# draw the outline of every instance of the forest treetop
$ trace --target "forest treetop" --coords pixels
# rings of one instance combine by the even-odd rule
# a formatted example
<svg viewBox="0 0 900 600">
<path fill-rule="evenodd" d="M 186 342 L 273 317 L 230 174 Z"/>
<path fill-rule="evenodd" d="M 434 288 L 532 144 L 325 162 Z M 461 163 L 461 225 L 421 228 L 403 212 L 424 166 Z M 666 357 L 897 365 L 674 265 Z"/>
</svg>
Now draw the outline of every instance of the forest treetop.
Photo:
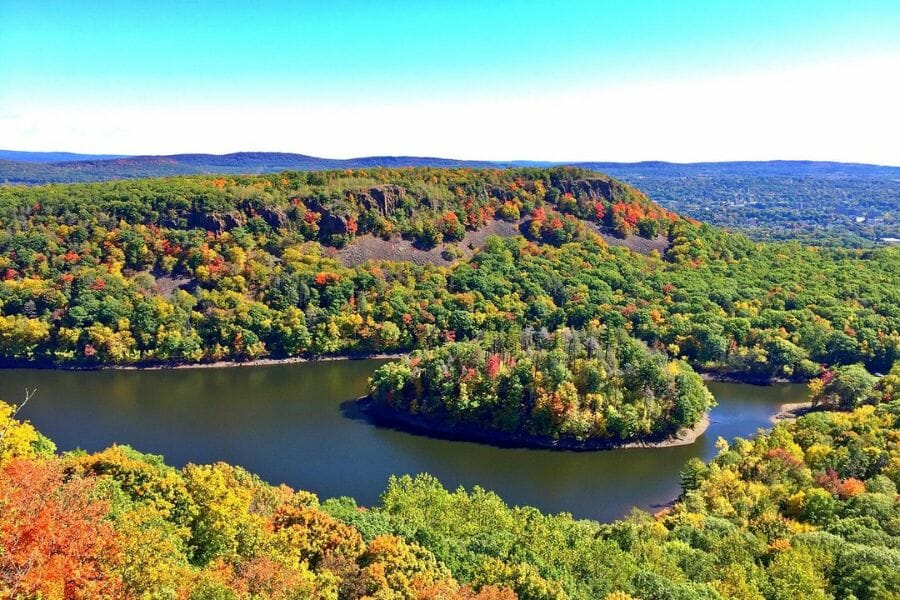
<svg viewBox="0 0 900 600">
<path fill-rule="evenodd" d="M 261 176 L 204 176 L 0 189 L 0 357 L 9 362 L 65 364 L 159 363 L 404 351 L 483 337 L 485 333 L 584 327 L 591 320 L 626 331 L 673 358 L 683 358 L 699 369 L 757 380 L 780 378 L 807 380 L 827 365 L 862 363 L 872 372 L 886 372 L 900 348 L 900 301 L 896 273 L 900 271 L 900 250 L 885 248 L 863 251 L 807 248 L 796 244 L 763 244 L 673 215 L 627 184 L 583 169 L 452 169 L 422 168 L 279 173 Z M 384 237 L 399 245 L 398 235 L 423 252 L 432 247 L 448 256 L 438 264 L 415 264 L 391 258 L 347 266 L 340 253 Z M 658 245 L 645 255 L 609 245 L 605 240 L 636 244 L 641 235 Z M 506 239 L 474 237 L 503 221 L 520 235 Z"/>
<path fill-rule="evenodd" d="M 629 518 L 606 524 L 561 514 L 547 515 L 531 507 L 512 507 L 484 488 L 447 490 L 431 475 L 392 477 L 377 506 L 360 507 L 350 498 L 321 500 L 311 493 L 268 484 L 242 468 L 222 463 L 171 468 L 161 458 L 119 445 L 96 453 L 74 452 L 57 455 L 53 443 L 29 425 L 13 418 L 10 406 L 0 402 L 0 567 L 0 591 L 15 597 L 52 597 L 97 598 L 349 599 L 538 600 L 708 599 L 793 600 L 797 598 L 887 600 L 900 594 L 900 503 L 896 502 L 900 479 L 900 403 L 891 396 L 895 379 L 864 392 L 880 394 L 885 403 L 844 412 L 815 412 L 748 439 L 720 440 L 718 455 L 708 464 L 693 458 L 682 471 L 682 499 L 656 517 L 637 510 Z"/>
</svg>

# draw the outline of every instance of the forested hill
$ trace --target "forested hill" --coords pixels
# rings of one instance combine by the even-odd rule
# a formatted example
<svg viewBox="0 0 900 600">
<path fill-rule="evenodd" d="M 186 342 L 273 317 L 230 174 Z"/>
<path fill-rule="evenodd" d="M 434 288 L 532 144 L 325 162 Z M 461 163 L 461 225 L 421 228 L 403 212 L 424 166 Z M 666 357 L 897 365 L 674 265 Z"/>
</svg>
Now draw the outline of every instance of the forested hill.
<svg viewBox="0 0 900 600">
<path fill-rule="evenodd" d="M 594 323 L 627 331 L 656 350 L 700 368 L 750 379 L 809 379 L 825 366 L 863 362 L 872 372 L 885 372 L 900 353 L 899 247 L 870 250 L 817 250 L 794 244 L 756 244 L 744 237 L 686 220 L 656 205 L 636 189 L 596 173 L 571 168 L 490 170 L 421 168 L 286 173 L 255 176 L 206 176 L 30 187 L 0 187 L 0 358 L 10 362 L 82 365 L 203 361 L 406 351 L 479 338 L 506 348 L 521 338 L 567 328 L 582 330 Z"/>
<path fill-rule="evenodd" d="M 680 164 L 655 161 L 635 163 L 595 162 L 577 164 L 582 167 L 605 172 L 639 188 L 668 209 L 714 224 L 742 230 L 755 239 L 797 239 L 815 245 L 869 246 L 900 237 L 900 220 L 896 208 L 900 202 L 900 167 L 847 163 L 800 161 L 729 162 Z M 290 170 L 358 169 L 380 167 L 474 167 L 478 168 L 549 167 L 551 162 L 523 161 L 495 162 L 455 160 L 429 157 L 381 156 L 337 160 L 297 154 L 262 152 L 242 152 L 228 155 L 188 154 L 165 156 L 116 156 L 21 152 L 0 150 L 0 183 L 33 185 L 54 182 L 84 182 L 191 174 L 259 174 Z"/>
<path fill-rule="evenodd" d="M 626 183 L 579 168 L 481 169 L 406 168 L 160 178 L 81 184 L 0 187 L 0 363 L 85 367 L 414 351 L 373 378 L 374 394 L 402 410 L 425 410 L 439 419 L 482 422 L 496 431 L 580 440 L 628 440 L 694 423 L 712 401 L 693 368 L 753 380 L 809 380 L 815 403 L 855 411 L 814 413 L 748 440 L 723 441 L 713 463 L 689 462 L 683 472 L 682 499 L 658 518 L 641 513 L 607 525 L 506 505 L 485 490 L 447 492 L 432 476 L 394 478 L 377 505 L 364 510 L 349 498 L 321 501 L 312 494 L 268 485 L 245 470 L 225 464 L 176 468 L 126 447 L 58 455 L 52 444 L 0 402 L 0 597 L 58 597 L 68 588 L 92 598 L 442 598 L 456 600 L 794 599 L 895 599 L 900 588 L 897 487 L 900 477 L 897 392 L 900 379 L 900 248 L 832 249 L 756 241 L 672 214 Z M 365 260 L 362 248 L 388 251 Z"/>
<path fill-rule="evenodd" d="M 464 160 L 433 157 L 399 156 L 373 156 L 344 159 L 333 159 L 293 153 L 269 152 L 239 152 L 221 155 L 199 153 L 133 156 L 109 154 L 80 154 L 64 152 L 29 152 L 0 149 L 0 182 L 32 184 L 100 181 L 104 180 L 198 174 L 259 174 L 290 170 L 309 170 L 417 167 L 458 167 L 491 168 L 575 166 L 610 174 L 637 185 L 639 181 L 676 180 L 688 178 L 735 178 L 749 180 L 764 178 L 793 178 L 844 181 L 855 179 L 874 181 L 900 181 L 900 167 L 819 161 L 746 161 L 691 163 L 672 163 L 663 161 L 625 162 L 566 162 L 510 160 L 504 161 Z"/>
</svg>

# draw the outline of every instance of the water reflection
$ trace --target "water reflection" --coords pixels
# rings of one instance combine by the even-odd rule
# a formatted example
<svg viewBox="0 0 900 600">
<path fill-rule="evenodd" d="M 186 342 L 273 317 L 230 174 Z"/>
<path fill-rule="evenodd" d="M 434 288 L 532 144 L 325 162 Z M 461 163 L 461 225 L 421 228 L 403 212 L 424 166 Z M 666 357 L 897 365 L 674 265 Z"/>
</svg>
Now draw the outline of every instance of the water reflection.
<svg viewBox="0 0 900 600">
<path fill-rule="evenodd" d="M 448 487 L 481 485 L 500 494 L 507 502 L 605 520 L 621 517 L 636 505 L 649 509 L 669 501 L 678 493 L 678 474 L 685 461 L 693 456 L 712 457 L 717 437 L 748 436 L 767 423 L 780 403 L 802 400 L 805 396 L 804 386 L 786 385 L 767 387 L 720 383 L 708 385 L 719 402 L 707 433 L 694 445 L 662 449 L 635 449 L 577 453 L 509 448 L 431 438 L 374 426 L 348 409 L 346 402 L 364 393 L 367 379 L 380 361 L 349 361 L 228 369 L 201 369 L 154 371 L 81 371 L 0 370 L 0 398 L 18 402 L 24 387 L 39 387 L 38 393 L 22 414 L 65 450 L 79 447 L 93 452 L 115 443 L 127 443 L 143 451 L 163 454 L 171 465 L 222 460 L 243 466 L 272 482 L 310 490 L 323 497 L 349 495 L 368 505 L 376 502 L 391 474 L 433 473 Z"/>
</svg>

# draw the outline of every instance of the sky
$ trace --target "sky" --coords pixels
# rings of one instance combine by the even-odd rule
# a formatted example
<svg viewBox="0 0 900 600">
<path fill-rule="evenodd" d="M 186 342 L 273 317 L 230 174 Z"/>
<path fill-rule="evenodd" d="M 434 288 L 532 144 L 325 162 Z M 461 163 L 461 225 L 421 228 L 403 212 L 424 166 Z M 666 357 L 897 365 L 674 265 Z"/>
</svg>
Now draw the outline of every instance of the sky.
<svg viewBox="0 0 900 600">
<path fill-rule="evenodd" d="M 900 1 L 632 1 L 576 0 L 503 2 L 442 0 L 392 1 L 84 1 L 0 0 L 0 147 L 19 150 L 133 154 L 168 154 L 185 152 L 282 151 L 338 158 L 373 155 L 410 155 L 492 160 L 609 161 L 670 160 L 675 162 L 788 159 L 829 160 L 900 165 Z"/>
</svg>

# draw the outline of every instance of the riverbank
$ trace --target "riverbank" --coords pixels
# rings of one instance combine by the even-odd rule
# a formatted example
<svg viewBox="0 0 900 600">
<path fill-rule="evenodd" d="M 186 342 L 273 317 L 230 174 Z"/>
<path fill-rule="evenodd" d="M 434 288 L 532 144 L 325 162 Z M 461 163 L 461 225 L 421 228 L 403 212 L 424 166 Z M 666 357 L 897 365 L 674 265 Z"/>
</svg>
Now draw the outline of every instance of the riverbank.
<svg viewBox="0 0 900 600">
<path fill-rule="evenodd" d="M 0 368 L 35 369 L 49 370 L 76 371 L 116 370 L 135 371 L 172 370 L 195 369 L 216 369 L 242 367 L 271 366 L 323 362 L 362 360 L 387 360 L 396 359 L 408 355 L 408 353 L 361 353 L 353 354 L 276 358 L 263 358 L 240 361 L 236 360 L 224 360 L 192 363 L 182 362 L 150 362 L 124 365 L 106 364 L 85 365 L 81 364 L 72 365 L 23 361 L 0 361 Z"/>
<path fill-rule="evenodd" d="M 775 377 L 766 377 L 749 374 L 705 372 L 697 371 L 704 381 L 710 381 L 728 383 L 734 383 L 764 386 L 776 384 L 799 383 L 804 383 L 803 379 L 794 381 L 785 378 Z"/>
<path fill-rule="evenodd" d="M 770 421 L 775 424 L 781 421 L 792 421 L 806 414 L 815 410 L 810 401 L 787 403 L 781 405 L 778 412 L 771 417 Z"/>
<path fill-rule="evenodd" d="M 118 370 L 166 370 L 189 369 L 209 369 L 281 365 L 354 360 L 391 360 L 409 356 L 409 351 L 395 353 L 355 353 L 331 355 L 286 357 L 282 358 L 262 358 L 243 360 L 222 360 L 202 362 L 149 361 L 131 364 L 63 364 L 48 362 L 21 360 L 0 360 L 0 369 L 13 369 L 17 368 L 32 369 L 74 371 Z M 697 372 L 704 381 L 747 384 L 763 386 L 787 383 L 798 383 L 782 378 L 768 378 L 751 375 L 744 375 L 732 373 Z"/>
<path fill-rule="evenodd" d="M 502 447 L 529 448 L 582 452 L 618 449 L 665 448 L 689 445 L 694 443 L 704 434 L 711 424 L 709 415 L 705 414 L 694 426 L 680 430 L 677 434 L 666 437 L 654 438 L 645 438 L 626 442 L 606 439 L 578 440 L 574 438 L 554 438 L 547 436 L 537 436 L 524 433 L 511 433 L 487 429 L 467 424 L 458 424 L 454 425 L 394 410 L 377 403 L 368 395 L 357 399 L 356 403 L 362 413 L 376 423 L 393 427 L 403 431 L 455 441 L 468 441 Z"/>
</svg>

